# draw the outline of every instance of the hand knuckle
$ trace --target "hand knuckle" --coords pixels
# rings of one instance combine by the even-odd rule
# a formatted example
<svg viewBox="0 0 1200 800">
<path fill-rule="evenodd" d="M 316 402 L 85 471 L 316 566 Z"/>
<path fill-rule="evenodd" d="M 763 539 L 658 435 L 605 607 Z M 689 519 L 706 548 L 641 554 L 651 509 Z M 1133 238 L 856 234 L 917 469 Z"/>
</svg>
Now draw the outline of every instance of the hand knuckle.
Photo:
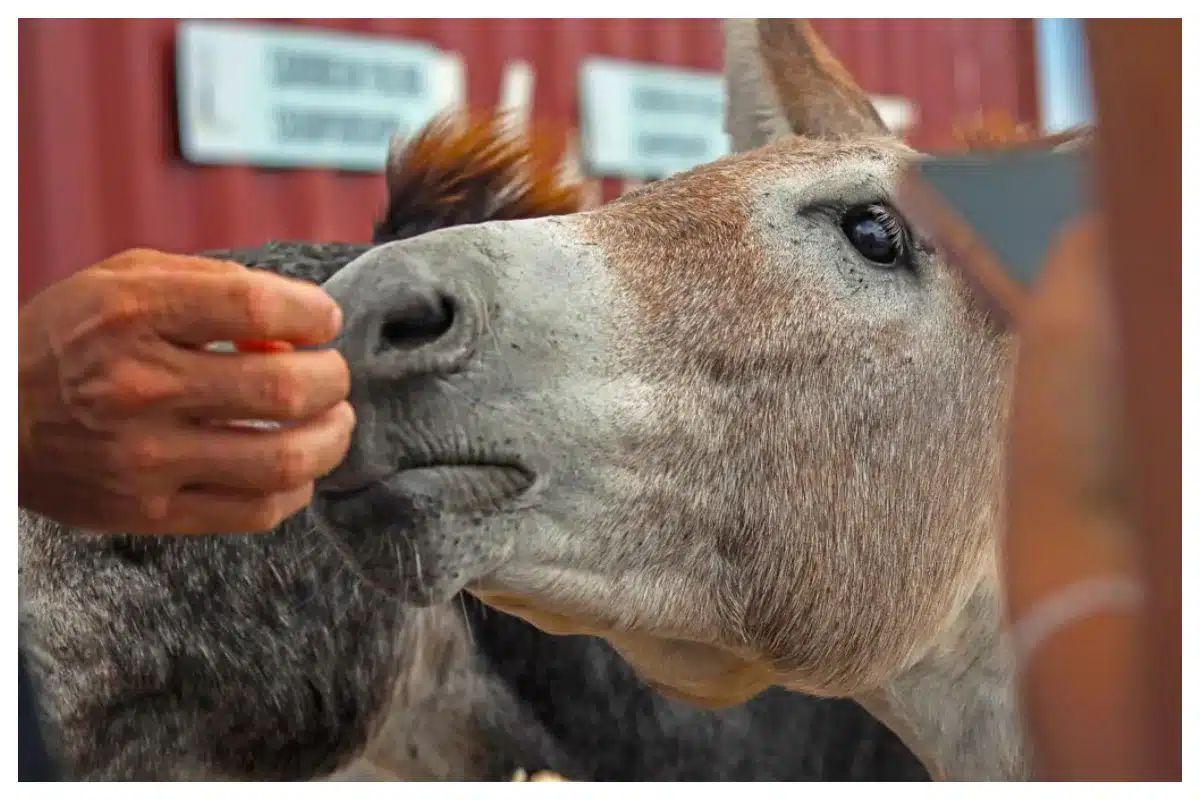
<svg viewBox="0 0 1200 800">
<path fill-rule="evenodd" d="M 110 424 L 116 410 L 116 402 L 107 377 L 98 378 L 90 376 L 86 378 L 63 383 L 62 392 L 63 403 L 68 414 L 73 421 L 91 429 L 103 428 Z"/>
<path fill-rule="evenodd" d="M 167 373 L 147 366 L 131 358 L 119 362 L 111 378 L 112 390 L 119 405 L 124 408 L 139 409 L 164 402 L 178 396 L 182 390 L 179 382 Z"/>
<path fill-rule="evenodd" d="M 106 323 L 111 325 L 131 322 L 143 319 L 147 316 L 150 309 L 145 281 L 121 272 L 96 271 L 91 277 L 91 290 L 101 319 Z"/>
<path fill-rule="evenodd" d="M 266 497 L 256 510 L 253 521 L 256 530 L 265 531 L 273 528 L 292 515 L 297 509 L 293 507 L 290 494 L 281 493 Z"/>
<path fill-rule="evenodd" d="M 147 494 L 138 498 L 138 509 L 143 518 L 152 522 L 163 522 L 168 518 L 171 504 L 168 496 L 161 494 Z"/>
<path fill-rule="evenodd" d="M 138 295 L 136 291 L 123 286 L 117 286 L 106 292 L 100 300 L 100 314 L 105 324 L 111 329 L 117 329 L 134 325 L 145 319 L 147 310 L 145 302 Z"/>
<path fill-rule="evenodd" d="M 253 532 L 270 530 L 281 521 L 274 502 L 271 498 L 267 498 L 255 504 L 248 514 L 244 524 L 248 531 Z"/>
<path fill-rule="evenodd" d="M 109 416 L 114 409 L 114 396 L 111 389 L 109 376 L 95 376 L 90 374 L 63 381 L 61 387 L 62 401 L 67 412 L 72 418 L 90 428 L 101 427 L 105 418 Z"/>
<path fill-rule="evenodd" d="M 336 440 L 341 451 L 339 458 L 343 456 L 352 439 L 357 422 L 355 413 L 352 406 L 348 403 L 344 403 L 339 406 L 339 413 L 337 417 L 335 430 L 337 435 Z"/>
<path fill-rule="evenodd" d="M 180 391 L 179 383 L 168 375 L 149 367 L 133 357 L 122 357 L 101 369 L 92 370 L 80 380 L 72 381 L 64 386 L 67 403 L 79 413 L 86 413 L 94 420 L 104 416 L 138 411 L 176 397 Z"/>
<path fill-rule="evenodd" d="M 305 448 L 293 443 L 289 443 L 280 448 L 275 461 L 274 469 L 277 482 L 280 486 L 289 488 L 300 485 L 312 479 L 314 470 L 314 459 L 311 453 Z"/>
<path fill-rule="evenodd" d="M 272 319 L 273 298 L 267 287 L 250 280 L 245 280 L 234 283 L 233 296 L 234 304 L 242 315 L 246 323 L 252 330 L 259 331 L 269 330 Z"/>
<path fill-rule="evenodd" d="M 267 382 L 266 399 L 271 408 L 290 417 L 300 414 L 304 407 L 306 385 L 303 377 L 293 369 L 279 369 L 271 374 Z"/>
<path fill-rule="evenodd" d="M 339 388 L 338 399 L 343 400 L 347 398 L 351 389 L 351 376 L 349 366 L 341 354 L 336 351 L 331 350 L 327 351 L 331 364 L 330 368 L 333 374 L 331 382 L 335 384 Z"/>
<path fill-rule="evenodd" d="M 289 516 L 307 507 L 311 502 L 313 498 L 315 490 L 315 484 L 310 481 L 302 487 L 302 492 L 291 496 L 291 503 L 285 512 Z"/>
<path fill-rule="evenodd" d="M 278 497 L 277 501 L 277 510 L 280 523 L 300 512 L 310 504 L 313 492 L 313 485 L 311 482 L 304 485 L 301 491 L 294 491 Z"/>
<path fill-rule="evenodd" d="M 119 460 L 131 470 L 137 472 L 151 472 L 160 470 L 167 465 L 168 457 L 164 443 L 156 437 L 145 435 L 137 435 L 128 439 L 122 446 L 124 457 Z"/>
<path fill-rule="evenodd" d="M 135 247 L 122 251 L 112 258 L 112 261 L 123 264 L 129 264 L 141 262 L 152 262 L 158 258 L 161 258 L 161 254 L 148 248 Z"/>
</svg>

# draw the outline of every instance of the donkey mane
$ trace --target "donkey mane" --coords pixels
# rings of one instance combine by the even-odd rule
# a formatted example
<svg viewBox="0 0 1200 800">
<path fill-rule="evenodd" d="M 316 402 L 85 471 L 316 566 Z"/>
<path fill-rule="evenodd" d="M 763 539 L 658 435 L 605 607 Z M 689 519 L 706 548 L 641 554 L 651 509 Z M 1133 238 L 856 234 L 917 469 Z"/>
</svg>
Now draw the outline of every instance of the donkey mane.
<svg viewBox="0 0 1200 800">
<path fill-rule="evenodd" d="M 227 259 L 319 284 L 375 245 L 406 239 L 441 229 L 498 220 L 513 220 L 569 214 L 583 209 L 582 185 L 568 179 L 541 152 L 549 136 L 515 133 L 503 115 L 456 112 L 441 113 L 409 141 L 394 140 L 388 154 L 385 172 L 387 204 L 374 226 L 371 244 L 338 242 L 320 243 L 271 240 L 256 248 L 204 250 L 205 256 Z"/>
<path fill-rule="evenodd" d="M 537 133 L 517 135 L 502 116 L 450 113 L 436 118 L 405 146 L 393 145 L 387 164 L 388 207 L 375 227 L 374 240 L 378 243 L 407 238 L 441 228 L 500 220 L 514 220 L 574 213 L 583 207 L 582 185 L 567 180 L 540 151 L 548 138 Z"/>
<path fill-rule="evenodd" d="M 1068 147 L 1088 144 L 1094 135 L 1094 125 L 1081 125 L 1047 136 L 1040 136 L 1034 127 L 1017 121 L 1003 113 L 980 114 L 977 118 L 955 127 L 953 136 L 957 144 L 970 152 L 987 152 L 1001 150 L 1054 147 Z"/>
</svg>

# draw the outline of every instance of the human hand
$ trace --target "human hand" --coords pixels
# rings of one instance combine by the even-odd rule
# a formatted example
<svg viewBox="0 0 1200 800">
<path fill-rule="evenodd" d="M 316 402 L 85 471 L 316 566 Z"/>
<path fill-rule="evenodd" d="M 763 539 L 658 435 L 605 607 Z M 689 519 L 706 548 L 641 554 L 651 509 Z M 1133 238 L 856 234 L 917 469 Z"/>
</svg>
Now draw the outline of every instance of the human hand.
<svg viewBox="0 0 1200 800">
<path fill-rule="evenodd" d="M 337 335 L 342 319 L 337 304 L 318 287 L 227 262 L 132 249 L 75 274 L 33 297 L 19 312 L 19 504 L 61 522 L 94 530 L 139 533 L 212 533 L 268 530 L 309 503 L 314 479 L 333 469 L 347 452 L 355 415 L 346 400 L 351 379 L 345 361 L 332 349 L 286 352 L 213 353 L 202 348 L 213 341 L 285 341 L 299 346 L 324 344 Z M 250 419 L 294 423 L 270 430 L 235 427 L 228 423 Z"/>
</svg>

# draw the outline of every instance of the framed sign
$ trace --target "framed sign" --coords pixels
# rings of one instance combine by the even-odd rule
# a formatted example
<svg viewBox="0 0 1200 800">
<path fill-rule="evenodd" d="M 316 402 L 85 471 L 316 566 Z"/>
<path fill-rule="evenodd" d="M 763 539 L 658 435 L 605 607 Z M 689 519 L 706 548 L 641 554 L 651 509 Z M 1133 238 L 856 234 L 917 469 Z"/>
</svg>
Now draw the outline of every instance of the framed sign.
<svg viewBox="0 0 1200 800">
<path fill-rule="evenodd" d="M 234 163 L 273 167 L 309 167 L 381 171 L 391 136 L 410 136 L 442 109 L 460 100 L 462 76 L 456 59 L 431 45 L 311 30 L 195 20 L 180 23 L 177 41 L 177 72 L 181 149 L 186 160 L 204 164 Z"/>
<path fill-rule="evenodd" d="M 583 63 L 580 73 L 581 148 L 585 169 L 595 175 L 615 175 L 656 180 L 729 154 L 730 146 L 724 127 L 725 102 L 723 76 L 718 73 L 688 70 L 592 57 Z"/>
<path fill-rule="evenodd" d="M 590 58 L 583 63 L 580 74 L 581 146 L 586 169 L 594 175 L 613 175 L 645 180 L 662 178 L 729 154 L 730 144 L 725 129 L 725 99 L 724 76 L 718 72 L 690 70 L 602 58 Z M 915 123 L 916 110 L 906 98 L 894 96 L 872 96 L 872 100 L 886 125 L 900 136 Z"/>
</svg>

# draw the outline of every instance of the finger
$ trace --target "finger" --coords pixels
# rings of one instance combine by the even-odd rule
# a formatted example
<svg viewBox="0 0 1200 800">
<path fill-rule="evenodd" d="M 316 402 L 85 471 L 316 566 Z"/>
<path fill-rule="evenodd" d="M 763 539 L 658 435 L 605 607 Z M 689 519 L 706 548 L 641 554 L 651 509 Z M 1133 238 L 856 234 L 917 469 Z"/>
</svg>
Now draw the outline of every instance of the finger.
<svg viewBox="0 0 1200 800">
<path fill-rule="evenodd" d="M 343 459 L 348 451 L 355 422 L 354 411 L 348 403 L 342 402 L 317 418 L 293 427 L 267 430 L 229 427 L 195 429 L 177 446 L 188 455 L 176 472 L 177 485 L 218 487 L 233 491 L 272 492 L 294 489 L 309 483 L 333 470 Z"/>
<path fill-rule="evenodd" d="M 310 483 L 279 492 L 238 491 L 216 487 L 189 487 L 182 491 L 133 494 L 111 491 L 96 492 L 87 490 L 68 499 L 81 502 L 68 502 L 55 509 L 56 517 L 64 524 L 75 526 L 95 535 L 120 533 L 151 536 L 181 534 L 236 533 L 267 531 L 311 502 L 314 486 Z"/>
<path fill-rule="evenodd" d="M 96 265 L 96 269 L 103 269 L 112 271 L 125 270 L 132 268 L 153 268 L 169 270 L 188 270 L 212 273 L 229 273 L 248 269 L 235 262 L 205 257 L 161 252 L 150 249 L 139 248 L 124 251 Z"/>
<path fill-rule="evenodd" d="M 342 315 L 337 303 L 317 285 L 263 271 L 243 269 L 238 271 L 220 274 L 202 271 L 162 273 L 157 280 L 145 282 L 139 287 L 154 329 L 166 340 L 189 346 L 201 346 L 214 341 L 280 340 L 299 345 L 315 345 L 327 342 L 341 329 Z"/>
<path fill-rule="evenodd" d="M 217 353 L 205 351 L 178 351 L 171 357 L 171 368 L 178 377 L 178 384 L 183 387 L 172 406 L 194 418 L 221 420 L 254 419 L 281 421 L 305 420 L 329 409 L 349 396 L 351 378 L 348 366 L 340 354 L 332 349 L 280 353 Z"/>
<path fill-rule="evenodd" d="M 180 492 L 171 499 L 167 518 L 160 526 L 161 532 L 182 535 L 269 532 L 286 519 L 307 507 L 311 501 L 314 485 L 310 482 L 288 490 L 272 493 L 244 493 L 209 487 L 195 487 Z"/>
</svg>

